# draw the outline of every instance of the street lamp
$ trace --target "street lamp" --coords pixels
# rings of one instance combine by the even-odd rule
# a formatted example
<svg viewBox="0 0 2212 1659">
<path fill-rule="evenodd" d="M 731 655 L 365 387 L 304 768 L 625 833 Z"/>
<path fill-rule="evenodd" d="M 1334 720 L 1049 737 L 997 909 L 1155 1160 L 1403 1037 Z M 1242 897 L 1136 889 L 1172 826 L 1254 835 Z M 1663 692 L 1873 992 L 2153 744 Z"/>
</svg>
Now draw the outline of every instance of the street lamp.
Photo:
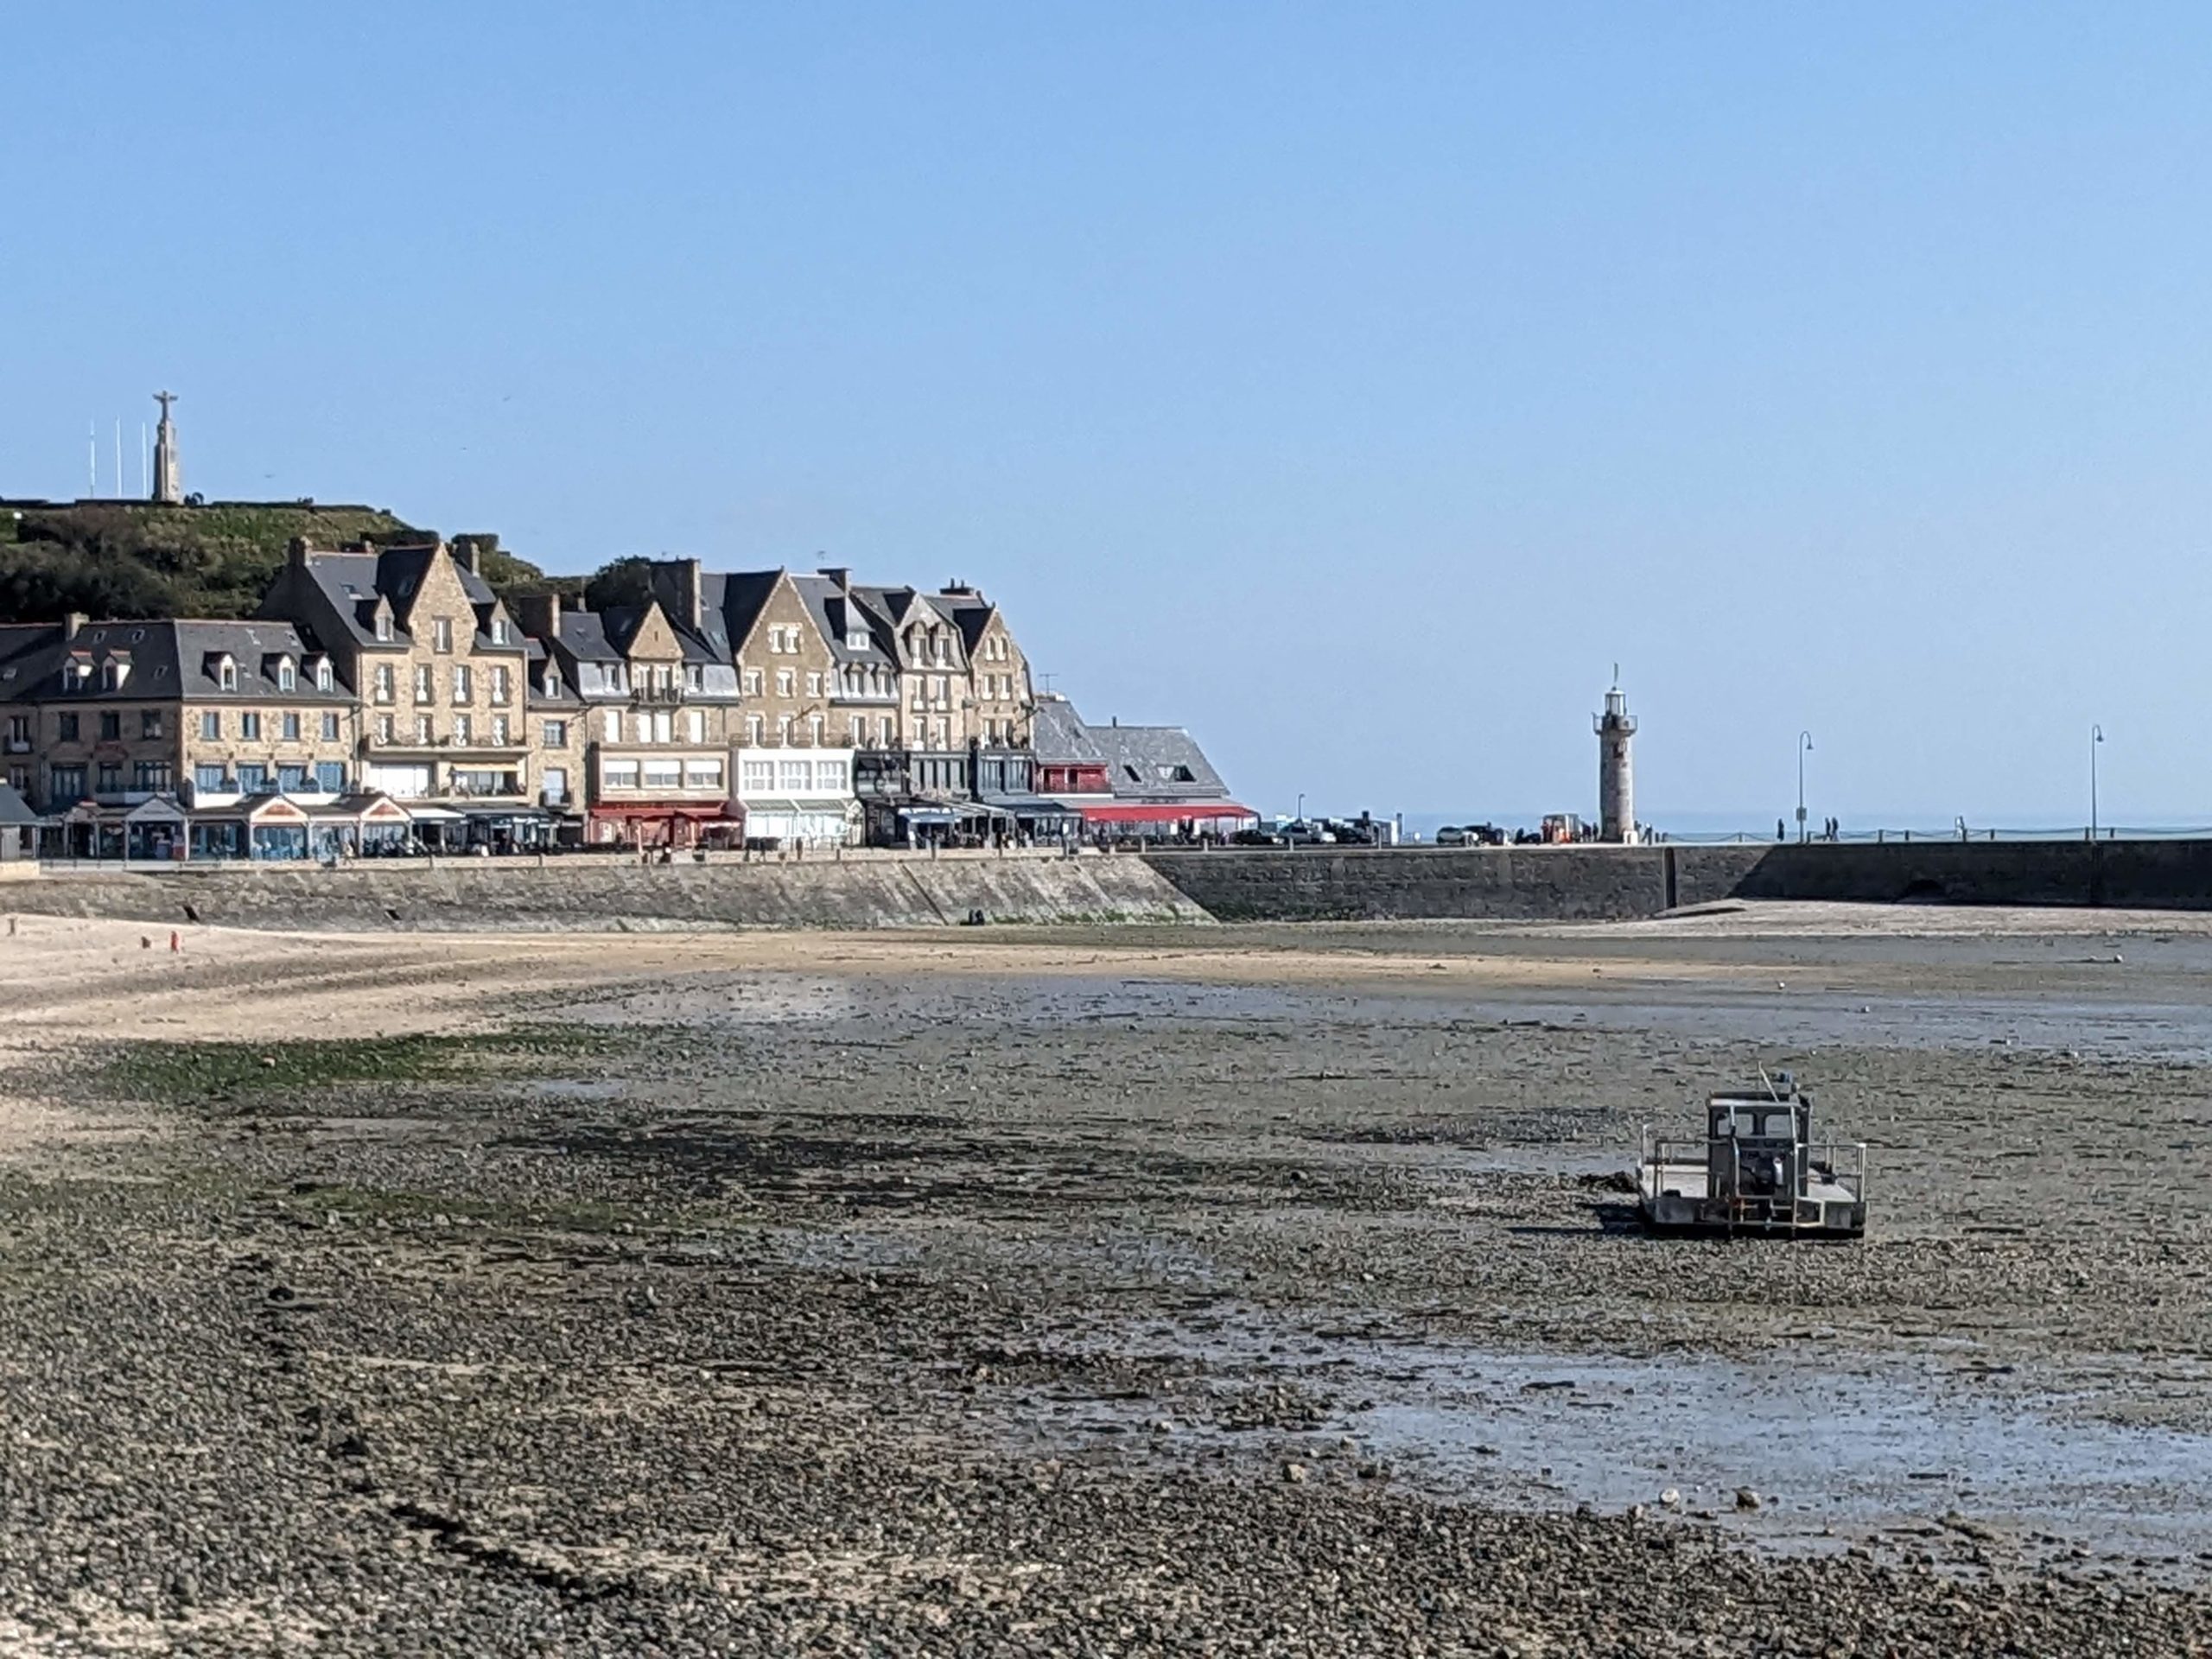
<svg viewBox="0 0 2212 1659">
<path fill-rule="evenodd" d="M 1813 741 L 1808 731 L 1801 731 L 1797 756 L 1798 791 L 1796 815 L 1801 844 L 1807 840 L 1807 811 L 1805 798 L 1804 756 L 1813 749 Z"/>
<path fill-rule="evenodd" d="M 1304 823 L 1303 805 L 1305 798 L 1305 791 L 1300 791 L 1297 796 L 1297 804 L 1295 816 L 1298 822 Z"/>
<path fill-rule="evenodd" d="M 2093 723 L 2090 752 L 2091 819 L 2090 827 L 2090 839 L 2094 842 L 2097 836 L 2099 825 L 2098 800 L 2098 752 L 2104 740 L 2101 724 Z"/>
</svg>

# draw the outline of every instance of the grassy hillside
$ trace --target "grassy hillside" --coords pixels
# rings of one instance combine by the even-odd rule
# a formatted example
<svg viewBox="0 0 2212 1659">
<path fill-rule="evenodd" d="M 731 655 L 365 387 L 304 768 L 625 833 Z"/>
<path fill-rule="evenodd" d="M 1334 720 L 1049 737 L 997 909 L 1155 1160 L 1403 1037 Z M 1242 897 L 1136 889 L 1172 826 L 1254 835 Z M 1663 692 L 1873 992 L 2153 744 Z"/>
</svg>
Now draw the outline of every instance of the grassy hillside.
<svg viewBox="0 0 2212 1659">
<path fill-rule="evenodd" d="M 303 536 L 317 546 L 416 541 L 432 535 L 384 511 L 354 506 L 238 503 L 170 506 L 118 501 L 65 504 L 0 501 L 0 621 L 49 620 L 75 610 L 97 617 L 148 616 L 232 617 L 250 614 L 284 558 L 291 538 Z M 482 537 L 484 574 L 501 592 L 519 592 L 547 585 L 537 567 L 496 550 L 496 537 Z"/>
</svg>

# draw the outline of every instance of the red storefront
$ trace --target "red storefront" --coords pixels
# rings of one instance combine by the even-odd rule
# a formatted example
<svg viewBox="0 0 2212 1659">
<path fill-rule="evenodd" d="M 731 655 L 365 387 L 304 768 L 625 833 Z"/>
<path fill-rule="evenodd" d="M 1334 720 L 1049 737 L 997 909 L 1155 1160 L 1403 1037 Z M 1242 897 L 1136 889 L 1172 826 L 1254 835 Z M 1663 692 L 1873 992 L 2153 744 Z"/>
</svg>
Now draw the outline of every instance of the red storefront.
<svg viewBox="0 0 2212 1659">
<path fill-rule="evenodd" d="M 1257 815 L 1249 808 L 1230 801 L 1209 800 L 1168 803 L 1116 802 L 1079 804 L 1086 832 L 1094 839 L 1116 836 L 1154 839 L 1194 838 L 1207 836 L 1224 838 L 1256 825 Z"/>
<path fill-rule="evenodd" d="M 592 845 L 621 844 L 639 849 L 684 848 L 699 844 L 709 838 L 734 840 L 741 836 L 744 817 L 742 805 L 733 803 L 639 803 L 593 805 L 588 815 L 588 838 Z"/>
</svg>

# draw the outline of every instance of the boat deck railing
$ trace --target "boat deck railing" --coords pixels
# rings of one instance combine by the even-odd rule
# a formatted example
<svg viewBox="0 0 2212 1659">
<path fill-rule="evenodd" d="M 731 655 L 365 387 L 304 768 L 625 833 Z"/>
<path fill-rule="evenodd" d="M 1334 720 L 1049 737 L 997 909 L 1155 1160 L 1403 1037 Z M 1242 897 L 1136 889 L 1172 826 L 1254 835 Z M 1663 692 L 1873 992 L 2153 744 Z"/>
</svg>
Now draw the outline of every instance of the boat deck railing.
<svg viewBox="0 0 2212 1659">
<path fill-rule="evenodd" d="M 1820 1181 L 1840 1188 L 1856 1202 L 1866 1198 L 1866 1142 L 1805 1142 L 1801 1147 L 1808 1177 L 1817 1169 Z M 1660 1192 L 1664 1171 L 1673 1169 L 1695 1171 L 1700 1184 L 1710 1167 L 1711 1140 L 1660 1136 L 1648 1125 L 1643 1129 L 1639 1168 L 1651 1173 L 1650 1191 Z"/>
</svg>

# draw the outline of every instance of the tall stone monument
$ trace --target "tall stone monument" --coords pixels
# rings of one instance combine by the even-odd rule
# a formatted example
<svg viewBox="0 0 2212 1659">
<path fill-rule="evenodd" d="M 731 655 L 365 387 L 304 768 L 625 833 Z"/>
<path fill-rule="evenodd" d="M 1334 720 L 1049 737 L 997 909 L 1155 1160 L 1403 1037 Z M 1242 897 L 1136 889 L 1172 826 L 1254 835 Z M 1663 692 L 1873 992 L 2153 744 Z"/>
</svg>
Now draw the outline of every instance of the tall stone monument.
<svg viewBox="0 0 2212 1659">
<path fill-rule="evenodd" d="M 177 396 L 165 391 L 154 394 L 162 409 L 156 441 L 151 498 L 154 502 L 180 505 L 184 499 L 175 429 L 169 409 Z"/>
</svg>

